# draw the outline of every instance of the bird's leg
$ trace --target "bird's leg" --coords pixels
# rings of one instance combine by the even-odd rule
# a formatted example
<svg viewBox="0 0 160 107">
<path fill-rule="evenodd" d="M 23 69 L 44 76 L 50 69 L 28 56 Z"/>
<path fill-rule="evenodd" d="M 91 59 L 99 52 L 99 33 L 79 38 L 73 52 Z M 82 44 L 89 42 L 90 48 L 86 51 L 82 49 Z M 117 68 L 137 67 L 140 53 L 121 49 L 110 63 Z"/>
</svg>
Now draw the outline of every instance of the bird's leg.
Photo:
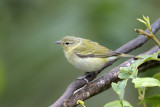
<svg viewBox="0 0 160 107">
<path fill-rule="evenodd" d="M 85 88 L 85 87 L 89 82 L 87 78 L 95 76 L 94 77 L 98 76 L 97 75 L 96 72 L 92 71 L 94 72 L 86 72 L 85 75 L 78 77 L 77 79 L 81 80 L 85 80 L 87 84 L 80 88 L 76 90 L 73 94 L 73 95 L 77 93 L 79 91 Z"/>
<path fill-rule="evenodd" d="M 82 79 L 86 81 L 88 83 L 89 82 L 87 78 L 90 77 L 96 76 L 94 77 L 98 76 L 97 75 L 94 71 L 92 72 L 86 72 L 85 75 L 79 77 L 76 79 Z"/>
<path fill-rule="evenodd" d="M 96 74 L 95 71 L 91 72 L 86 72 L 84 76 L 88 77 L 92 77 L 97 75 Z"/>
</svg>

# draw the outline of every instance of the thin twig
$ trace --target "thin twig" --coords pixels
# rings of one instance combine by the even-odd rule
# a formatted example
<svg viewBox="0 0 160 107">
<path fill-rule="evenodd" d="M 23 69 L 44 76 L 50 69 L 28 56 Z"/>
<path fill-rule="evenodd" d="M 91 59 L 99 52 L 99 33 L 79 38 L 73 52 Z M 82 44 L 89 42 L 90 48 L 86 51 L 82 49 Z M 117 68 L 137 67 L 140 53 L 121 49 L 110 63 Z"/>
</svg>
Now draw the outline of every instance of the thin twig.
<svg viewBox="0 0 160 107">
<path fill-rule="evenodd" d="M 142 23 L 148 28 L 149 32 L 150 33 L 147 33 L 141 29 L 135 29 L 136 32 L 145 36 L 153 40 L 158 46 L 160 49 L 160 42 L 159 41 L 153 33 L 152 30 L 150 23 L 149 16 L 145 17 L 143 14 L 143 19 L 141 19 L 137 18 L 138 21 Z"/>
</svg>

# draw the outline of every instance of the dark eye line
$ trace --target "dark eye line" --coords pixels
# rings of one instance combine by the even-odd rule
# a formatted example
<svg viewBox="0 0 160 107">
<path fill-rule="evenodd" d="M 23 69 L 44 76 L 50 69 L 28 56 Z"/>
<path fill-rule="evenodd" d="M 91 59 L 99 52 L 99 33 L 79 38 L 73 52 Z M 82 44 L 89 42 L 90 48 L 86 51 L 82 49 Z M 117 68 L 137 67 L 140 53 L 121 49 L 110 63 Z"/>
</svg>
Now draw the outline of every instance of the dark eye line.
<svg viewBox="0 0 160 107">
<path fill-rule="evenodd" d="M 68 42 L 63 43 L 66 45 L 72 44 L 74 43 Z"/>
</svg>

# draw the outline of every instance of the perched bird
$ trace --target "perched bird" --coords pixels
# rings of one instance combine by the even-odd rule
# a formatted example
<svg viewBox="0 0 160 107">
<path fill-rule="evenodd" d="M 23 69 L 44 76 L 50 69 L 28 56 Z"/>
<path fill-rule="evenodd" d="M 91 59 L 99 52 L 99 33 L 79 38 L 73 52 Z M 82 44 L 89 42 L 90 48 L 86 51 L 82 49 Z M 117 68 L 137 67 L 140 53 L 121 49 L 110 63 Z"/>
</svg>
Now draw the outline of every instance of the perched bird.
<svg viewBox="0 0 160 107">
<path fill-rule="evenodd" d="M 59 41 L 55 42 L 56 44 L 60 44 L 63 48 L 63 49 L 65 56 L 70 63 L 76 68 L 81 71 L 88 72 L 96 71 L 100 69 L 106 62 L 111 61 L 115 59 L 117 59 L 121 57 L 135 57 L 131 55 L 118 53 L 107 48 L 98 44 L 97 42 L 94 42 L 90 40 L 77 37 L 71 36 L 65 36 Z"/>
</svg>

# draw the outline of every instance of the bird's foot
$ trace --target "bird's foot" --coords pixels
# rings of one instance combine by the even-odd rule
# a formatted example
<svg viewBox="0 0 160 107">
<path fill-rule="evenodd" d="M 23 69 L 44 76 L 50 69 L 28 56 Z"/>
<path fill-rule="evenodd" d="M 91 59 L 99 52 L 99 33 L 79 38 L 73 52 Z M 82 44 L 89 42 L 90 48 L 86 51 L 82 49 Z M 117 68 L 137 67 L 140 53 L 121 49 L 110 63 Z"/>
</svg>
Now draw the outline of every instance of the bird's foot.
<svg viewBox="0 0 160 107">
<path fill-rule="evenodd" d="M 85 80 L 87 84 L 88 83 L 89 83 L 88 79 L 86 78 L 89 77 L 96 76 L 96 73 L 94 72 L 86 72 L 85 75 L 78 77 L 77 79 L 81 80 Z"/>
</svg>

